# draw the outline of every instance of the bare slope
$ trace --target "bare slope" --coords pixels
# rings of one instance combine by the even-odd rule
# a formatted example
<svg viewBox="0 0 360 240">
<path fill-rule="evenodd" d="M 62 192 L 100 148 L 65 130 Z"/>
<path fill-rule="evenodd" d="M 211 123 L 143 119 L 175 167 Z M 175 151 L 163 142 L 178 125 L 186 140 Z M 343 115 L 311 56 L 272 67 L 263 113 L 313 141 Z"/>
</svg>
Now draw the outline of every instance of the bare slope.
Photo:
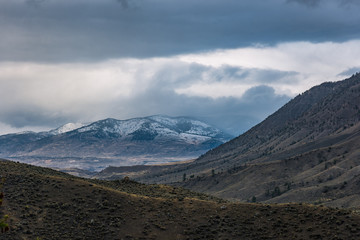
<svg viewBox="0 0 360 240">
<path fill-rule="evenodd" d="M 360 124 L 349 129 L 348 132 L 353 132 L 353 134 L 340 141 L 327 147 L 323 147 L 304 153 L 283 159 L 261 163 L 250 163 L 208 176 L 200 177 L 190 181 L 183 182 L 179 184 L 193 190 L 209 193 L 230 199 L 245 201 L 251 200 L 255 195 L 256 201 L 269 202 L 308 202 L 316 204 L 322 204 L 339 207 L 360 207 L 360 152 L 359 148 L 360 138 Z"/>
<path fill-rule="evenodd" d="M 110 182 L 95 180 L 89 180 L 78 178 L 51 170 L 33 166 L 5 161 L 0 161 L 0 175 L 6 177 L 4 189 L 5 195 L 4 205 L 0 209 L 0 214 L 9 214 L 10 231 L 4 234 L 0 234 L 0 239 L 95 239 L 238 239 L 358 239 L 360 235 L 360 217 L 356 212 L 348 210 L 342 210 L 299 204 L 269 205 L 257 204 L 238 204 L 222 202 L 200 194 L 195 194 L 181 189 L 160 185 L 153 185 L 149 186 L 126 180 Z"/>
</svg>

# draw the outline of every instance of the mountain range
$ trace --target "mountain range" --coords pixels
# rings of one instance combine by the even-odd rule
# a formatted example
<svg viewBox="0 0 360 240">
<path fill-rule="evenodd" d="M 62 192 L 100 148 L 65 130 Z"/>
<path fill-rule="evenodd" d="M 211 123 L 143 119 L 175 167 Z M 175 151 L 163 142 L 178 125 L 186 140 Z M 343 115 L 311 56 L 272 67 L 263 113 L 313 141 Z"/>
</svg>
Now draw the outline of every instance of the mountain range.
<svg viewBox="0 0 360 240">
<path fill-rule="evenodd" d="M 197 120 L 185 117 L 170 117 L 157 115 L 153 116 L 126 120 L 106 119 L 87 124 L 67 124 L 51 131 L 38 133 L 32 132 L 27 132 L 0 136 L 0 157 L 31 163 L 36 165 L 59 168 L 78 168 L 88 170 L 99 170 L 111 165 L 115 166 L 153 163 L 154 164 L 192 159 L 229 140 L 231 136 L 212 126 Z"/>
<path fill-rule="evenodd" d="M 139 171 L 135 169 L 113 168 L 104 169 L 97 177 L 104 178 L 115 178 L 127 174 L 140 181 L 150 183 L 154 182 L 168 183 L 232 200 L 241 201 L 248 201 L 253 199 L 264 202 L 307 202 L 326 205 L 344 207 L 360 206 L 360 138 L 360 74 L 354 74 L 351 78 L 337 82 L 327 82 L 313 88 L 296 97 L 262 122 L 255 126 L 245 133 L 218 147 L 211 150 L 194 161 L 170 166 L 152 167 L 148 166 L 146 170 Z"/>
</svg>

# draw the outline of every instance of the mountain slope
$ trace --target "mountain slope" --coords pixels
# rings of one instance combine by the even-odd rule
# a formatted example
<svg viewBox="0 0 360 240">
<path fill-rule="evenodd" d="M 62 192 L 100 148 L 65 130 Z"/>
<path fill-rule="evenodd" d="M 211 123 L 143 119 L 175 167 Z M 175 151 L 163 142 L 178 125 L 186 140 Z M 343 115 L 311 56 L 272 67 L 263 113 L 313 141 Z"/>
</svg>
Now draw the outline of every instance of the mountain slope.
<svg viewBox="0 0 360 240">
<path fill-rule="evenodd" d="M 49 132 L 41 133 L 16 134 L 0 136 L 0 146 L 1 156 L 13 159 L 17 159 L 39 165 L 62 168 L 67 167 L 73 167 L 85 169 L 101 169 L 110 165 L 128 165 L 176 161 L 194 158 L 228 140 L 230 136 L 207 124 L 193 119 L 183 117 L 173 118 L 162 116 L 153 116 L 126 120 L 107 119 L 98 121 L 82 127 L 72 130 L 73 125 L 65 126 Z"/>
<path fill-rule="evenodd" d="M 356 124 L 360 121 L 360 73 L 351 78 L 340 82 L 329 83 L 325 83 L 315 87 L 298 96 L 291 101 L 261 123 L 242 135 L 204 155 L 199 161 L 211 161 L 214 159 L 232 159 L 236 155 L 236 159 L 242 162 L 256 159 L 262 161 L 274 159 L 263 155 L 272 155 L 298 148 L 302 145 L 311 142 L 315 142 L 320 139 L 333 135 L 341 134 L 345 129 Z M 246 156 L 242 156 L 241 153 L 246 153 Z"/>
<path fill-rule="evenodd" d="M 356 239 L 360 237 L 360 217 L 355 211 L 334 209 L 301 204 L 286 204 L 282 205 L 242 204 L 229 203 L 200 194 L 193 193 L 182 189 L 161 185 L 144 185 L 125 179 L 117 181 L 103 181 L 82 179 L 48 169 L 29 165 L 0 160 L 0 175 L 6 178 L 3 190 L 5 194 L 4 203 L 0 209 L 0 215 L 9 214 L 8 223 L 11 231 L 4 233 L 0 233 L 0 239 L 16 240 L 21 239 L 110 239 L 246 239 Z"/>
<path fill-rule="evenodd" d="M 259 200 L 272 202 L 305 201 L 316 203 L 323 203 L 334 206 L 359 206 L 358 191 L 360 156 L 360 74 L 357 74 L 343 81 L 321 84 L 296 97 L 276 112 L 244 134 L 208 152 L 194 161 L 189 163 L 168 167 L 154 173 L 150 171 L 140 175 L 133 174 L 136 179 L 146 182 L 152 182 L 175 183 L 197 191 L 201 191 L 223 197 L 237 200 L 246 201 L 254 197 Z"/>
</svg>

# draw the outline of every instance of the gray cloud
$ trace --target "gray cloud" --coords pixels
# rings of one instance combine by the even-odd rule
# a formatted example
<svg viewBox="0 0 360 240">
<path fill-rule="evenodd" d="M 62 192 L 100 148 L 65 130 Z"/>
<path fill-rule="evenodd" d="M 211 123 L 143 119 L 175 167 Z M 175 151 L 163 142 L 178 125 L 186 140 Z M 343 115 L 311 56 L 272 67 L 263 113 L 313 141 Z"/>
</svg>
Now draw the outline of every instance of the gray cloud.
<svg viewBox="0 0 360 240">
<path fill-rule="evenodd" d="M 184 1 L 168 1 L 112 0 L 72 1 L 68 0 L 58 1 L 47 1 L 38 8 L 30 8 L 22 2 L 0 0 L 0 14 L 3 19 L 0 24 L 0 28 L 5 32 L 0 43 L 1 61 L 95 61 L 108 58 L 167 56 L 177 54 L 212 50 L 218 48 L 234 48 L 252 45 L 257 43 L 270 45 L 285 41 L 343 41 L 360 37 L 360 16 L 357 8 L 349 8 L 339 7 L 339 0 L 321 1 L 321 6 L 311 11 L 297 4 L 283 4 L 287 1 L 264 1 L 260 4 L 256 1 L 249 0 L 243 1 L 229 0 L 219 1 L 214 0 Z M 309 6 L 316 5 L 317 1 L 298 1 Z M 40 4 L 43 0 L 29 0 L 31 4 Z M 351 4 L 355 6 L 354 1 L 342 1 L 343 4 Z"/>
<path fill-rule="evenodd" d="M 293 73 L 256 69 L 247 69 L 225 66 L 215 68 L 198 64 L 190 64 L 176 61 L 163 62 L 146 61 L 138 64 L 134 67 L 126 63 L 108 63 L 109 67 L 98 65 L 83 66 L 83 71 L 77 72 L 80 66 L 70 70 L 65 66 L 60 67 L 43 65 L 25 66 L 16 65 L 1 69 L 4 75 L 0 74 L 0 93 L 4 101 L 0 102 L 0 122 L 14 128 L 20 128 L 34 126 L 56 127 L 69 122 L 87 122 L 110 117 L 121 119 L 159 114 L 174 116 L 192 116 L 216 125 L 234 135 L 241 133 L 260 121 L 285 103 L 290 99 L 288 96 L 276 94 L 274 88 L 265 85 L 268 83 L 281 82 L 283 78 L 294 77 Z M 177 88 L 186 87 L 198 81 L 203 82 L 240 83 L 246 86 L 250 83 L 252 78 L 255 86 L 245 91 L 242 97 L 223 97 L 217 98 L 193 96 L 175 93 Z M 126 90 L 127 83 L 116 77 L 109 80 L 102 78 L 101 83 L 95 80 L 102 77 L 97 75 L 95 68 L 102 72 L 110 72 L 114 69 L 121 71 L 121 68 L 128 69 L 127 73 L 131 72 L 133 77 L 129 90 Z M 91 75 L 92 80 L 81 79 L 90 71 L 94 71 Z M 6 75 L 12 69 L 17 69 L 19 74 Z M 34 73 L 25 72 L 28 68 L 36 69 Z M 33 76 L 38 76 L 37 81 L 30 82 Z M 67 79 L 67 76 L 73 76 L 76 80 Z M 269 73 L 266 79 L 261 78 Z M 130 95 L 124 96 L 130 91 Z M 115 93 L 121 91 L 120 95 Z"/>
<path fill-rule="evenodd" d="M 63 123 L 72 122 L 73 117 L 67 116 L 62 116 L 50 111 L 47 111 L 34 105 L 30 105 L 30 109 L 23 106 L 8 111 L 0 117 L 0 121 L 14 128 L 41 126 L 50 127 L 63 125 Z"/>
<path fill-rule="evenodd" d="M 357 0 L 330 0 L 324 1 L 326 0 L 287 0 L 287 3 L 296 3 L 312 8 L 322 6 L 326 3 L 328 4 L 330 3 L 334 3 L 338 5 L 336 6 L 343 7 L 348 7 L 352 6 L 353 7 L 357 5 L 360 5 L 360 2 Z"/>
<path fill-rule="evenodd" d="M 358 0 L 340 0 L 340 6 L 351 7 L 358 5 L 359 7 L 360 3 Z"/>
<path fill-rule="evenodd" d="M 262 120 L 267 116 L 275 111 L 290 99 L 288 96 L 276 95 L 273 88 L 266 86 L 260 86 L 249 89 L 242 98 L 227 97 L 215 99 L 200 97 L 190 97 L 182 95 L 177 95 L 170 91 L 162 90 L 159 91 L 154 89 L 146 94 L 129 102 L 128 106 L 134 106 L 133 111 L 133 115 L 141 114 L 142 116 L 148 115 L 157 114 L 160 108 L 161 113 L 173 116 L 193 116 L 216 125 L 233 135 L 237 135 L 247 130 Z"/>
<path fill-rule="evenodd" d="M 15 128 L 42 126 L 53 128 L 69 122 L 87 122 L 109 117 L 121 119 L 159 114 L 163 114 L 173 116 L 188 116 L 195 117 L 215 125 L 235 136 L 247 130 L 265 118 L 287 102 L 290 98 L 284 95 L 276 95 L 273 88 L 265 86 L 258 86 L 247 91 L 243 98 L 226 97 L 224 98 L 214 99 L 203 97 L 191 97 L 182 95 L 178 95 L 172 91 L 162 88 L 149 90 L 146 94 L 132 99 L 109 102 L 100 107 L 94 107 L 89 105 L 84 109 L 76 113 L 67 114 L 52 112 L 42 108 L 32 105 L 27 108 L 22 106 L 3 113 L 0 117 L 0 121 Z M 85 112 L 97 111 L 96 117 Z"/>
<path fill-rule="evenodd" d="M 0 28 L 3 34 L 0 43 L 0 96 L 0 122 L 17 128 L 27 126 L 43 126 L 54 127 L 67 122 L 86 122 L 108 117 L 123 119 L 154 114 L 183 115 L 194 116 L 222 127 L 233 134 L 237 134 L 249 128 L 288 101 L 288 86 L 293 84 L 292 92 L 302 91 L 301 85 L 306 87 L 323 80 L 320 75 L 326 80 L 332 77 L 334 69 L 344 75 L 355 69 L 359 65 L 355 59 L 343 54 L 349 52 L 332 43 L 360 38 L 359 0 L 280 0 L 258 1 L 216 0 L 178 1 L 156 0 L 87 0 L 71 1 L 22 0 L 16 1 L 0 0 Z M 217 67 L 171 60 L 157 60 L 152 57 L 164 57 L 189 53 L 202 53 L 216 49 L 227 49 L 253 46 L 276 46 L 279 42 L 306 41 L 301 46 L 310 50 L 297 49 L 285 44 L 280 50 L 257 48 L 254 57 L 247 55 L 247 61 L 251 64 L 240 67 L 225 65 Z M 176 91 L 178 89 L 187 89 L 201 82 L 196 91 L 207 84 L 216 86 L 232 88 L 242 94 L 211 98 L 211 92 L 204 96 Z M 109 59 L 128 59 L 140 64 L 131 64 L 127 62 L 123 65 L 114 63 L 110 70 L 99 63 Z M 32 63 L 30 67 L 1 68 L 6 65 Z M 261 52 L 266 50 L 272 62 L 263 61 Z M 244 61 L 247 48 L 233 59 Z M 326 47 L 310 46 L 312 42 L 326 42 Z M 355 50 L 358 45 L 357 41 L 347 43 Z M 303 55 L 298 53 L 310 51 L 313 55 Z M 337 67 L 328 63 L 325 59 L 331 59 Z M 300 61 L 288 57 L 296 55 Z M 79 72 L 83 65 L 91 64 Z M 155 64 L 141 63 L 146 60 Z M 334 54 L 323 55 L 324 51 Z M 118 76 L 116 72 L 126 72 Z"/>
<path fill-rule="evenodd" d="M 351 68 L 350 68 L 338 74 L 338 76 L 342 77 L 346 76 L 344 77 L 348 77 L 356 73 L 360 72 L 360 67 L 353 67 Z"/>
<path fill-rule="evenodd" d="M 302 4 L 309 7 L 317 7 L 320 3 L 323 0 L 287 0 L 288 3 L 296 2 L 297 3 Z"/>
<path fill-rule="evenodd" d="M 44 3 L 45 3 L 46 0 L 25 0 L 25 3 L 29 6 L 34 7 L 38 7 Z"/>
<path fill-rule="evenodd" d="M 128 0 L 117 0 L 121 5 L 123 9 L 128 9 L 129 8 L 129 4 Z"/>
</svg>

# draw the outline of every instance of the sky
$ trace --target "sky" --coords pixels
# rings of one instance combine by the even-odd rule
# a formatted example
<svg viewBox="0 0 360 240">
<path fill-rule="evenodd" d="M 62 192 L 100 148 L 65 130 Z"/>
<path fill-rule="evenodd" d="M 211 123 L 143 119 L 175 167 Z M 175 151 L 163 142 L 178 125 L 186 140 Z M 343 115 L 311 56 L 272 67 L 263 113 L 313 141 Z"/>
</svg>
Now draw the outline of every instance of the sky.
<svg viewBox="0 0 360 240">
<path fill-rule="evenodd" d="M 0 134 L 29 130 L 38 131 L 47 130 L 68 123 L 86 123 L 106 118 L 126 119 L 159 114 L 173 116 L 190 116 L 217 126 L 231 134 L 238 135 L 263 120 L 295 96 L 322 82 L 342 80 L 360 70 L 360 1 L 350 0 L 157 0 L 0 0 Z"/>
</svg>

